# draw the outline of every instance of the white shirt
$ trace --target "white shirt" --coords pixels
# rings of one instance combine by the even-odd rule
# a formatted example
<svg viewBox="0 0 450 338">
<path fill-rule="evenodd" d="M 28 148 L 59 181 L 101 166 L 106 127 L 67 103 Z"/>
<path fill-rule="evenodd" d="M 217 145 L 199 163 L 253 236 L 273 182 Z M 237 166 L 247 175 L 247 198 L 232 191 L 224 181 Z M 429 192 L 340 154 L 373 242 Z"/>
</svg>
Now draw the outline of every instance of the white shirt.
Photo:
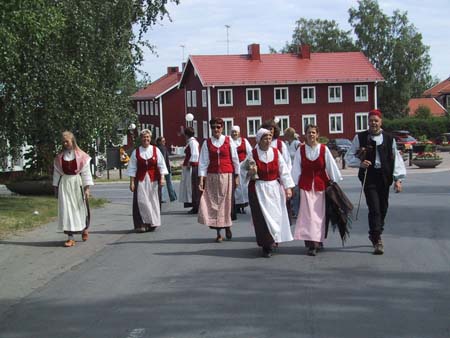
<svg viewBox="0 0 450 338">
<path fill-rule="evenodd" d="M 252 149 L 252 148 L 248 140 L 244 138 L 244 139 L 240 137 L 236 140 L 235 140 L 232 139 L 237 149 L 242 144 L 242 140 L 245 140 L 246 156 L 246 157 L 241 163 L 247 159 L 251 155 Z"/>
<path fill-rule="evenodd" d="M 196 137 L 192 137 L 188 139 L 186 147 L 189 147 L 190 149 L 191 156 L 189 162 L 198 162 L 199 160 L 199 142 L 194 138 Z"/>
<path fill-rule="evenodd" d="M 140 145 L 139 150 L 141 158 L 145 160 L 149 159 L 153 157 L 153 150 L 155 147 L 157 154 L 157 166 L 161 175 L 168 175 L 168 170 L 166 166 L 164 158 L 160 150 L 152 145 L 149 145 L 146 149 Z M 128 161 L 127 175 L 131 177 L 135 177 L 137 172 L 137 164 L 136 149 L 132 152 L 129 163 Z"/>
<path fill-rule="evenodd" d="M 282 152 L 282 156 L 289 169 L 290 171 L 292 167 L 292 165 L 291 159 L 289 151 L 285 142 L 281 141 L 281 139 L 280 139 L 282 147 L 281 152 Z M 277 139 L 273 139 L 270 146 L 278 149 L 277 144 Z"/>
<path fill-rule="evenodd" d="M 282 185 L 286 189 L 295 187 L 295 184 L 291 176 L 290 171 L 281 153 L 277 150 L 279 152 L 278 161 L 279 174 Z M 259 160 L 264 163 L 271 163 L 274 159 L 274 152 L 273 147 L 269 147 L 267 151 L 261 150 L 257 144 L 256 148 L 258 155 Z"/>
<path fill-rule="evenodd" d="M 232 141 L 231 137 L 222 135 L 217 140 L 213 135 L 210 139 L 213 145 L 218 148 L 222 146 L 225 141 L 225 137 L 229 137 L 230 141 L 231 157 L 234 169 L 234 174 L 239 175 L 240 171 L 239 161 L 238 157 L 235 143 Z M 210 161 L 209 156 L 208 143 L 206 139 L 202 145 L 200 153 L 199 164 L 198 176 L 207 177 L 207 171 Z"/>
</svg>

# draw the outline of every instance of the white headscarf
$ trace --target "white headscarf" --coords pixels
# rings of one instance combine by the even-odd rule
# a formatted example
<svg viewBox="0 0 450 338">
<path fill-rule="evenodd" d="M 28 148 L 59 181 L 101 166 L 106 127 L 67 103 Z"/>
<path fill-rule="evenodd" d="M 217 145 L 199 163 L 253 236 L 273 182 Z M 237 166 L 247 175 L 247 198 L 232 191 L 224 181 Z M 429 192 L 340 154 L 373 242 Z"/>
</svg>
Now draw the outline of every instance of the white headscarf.
<svg viewBox="0 0 450 338">
<path fill-rule="evenodd" d="M 240 127 L 236 125 L 234 125 L 231 129 L 231 131 L 238 131 L 236 132 L 240 133 Z"/>
<path fill-rule="evenodd" d="M 261 128 L 257 131 L 256 138 L 257 143 L 259 143 L 262 137 L 267 134 L 271 134 L 271 133 L 268 129 L 262 128 Z"/>
</svg>

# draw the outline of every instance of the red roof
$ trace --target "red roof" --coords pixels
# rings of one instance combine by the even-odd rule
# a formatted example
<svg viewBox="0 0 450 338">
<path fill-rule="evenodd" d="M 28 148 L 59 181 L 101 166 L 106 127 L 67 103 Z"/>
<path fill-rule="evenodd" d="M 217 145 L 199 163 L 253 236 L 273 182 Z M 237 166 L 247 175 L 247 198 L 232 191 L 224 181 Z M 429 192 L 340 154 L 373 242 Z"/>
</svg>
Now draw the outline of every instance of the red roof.
<svg viewBox="0 0 450 338">
<path fill-rule="evenodd" d="M 181 72 L 172 72 L 174 73 L 167 74 L 161 77 L 155 81 L 145 88 L 141 89 L 136 93 L 132 95 L 132 99 L 134 100 L 153 99 L 157 98 L 166 92 L 170 89 L 178 85 L 181 77 Z"/>
<path fill-rule="evenodd" d="M 411 99 L 410 99 L 408 104 L 409 110 L 409 115 L 415 115 L 416 111 L 419 107 L 420 106 L 424 106 L 429 107 L 432 115 L 435 116 L 442 116 L 446 115 L 447 111 L 445 109 L 436 99 L 432 98 L 413 98 Z"/>
<path fill-rule="evenodd" d="M 439 83 L 433 87 L 427 90 L 423 93 L 423 96 L 430 97 L 437 97 L 443 94 L 450 94 L 450 78 L 447 79 Z"/>
<path fill-rule="evenodd" d="M 366 82 L 384 81 L 382 76 L 367 59 L 362 52 L 337 52 L 335 53 L 311 53 L 310 59 L 302 58 L 295 54 L 260 54 L 260 60 L 251 60 L 247 54 L 243 55 L 194 55 L 189 58 L 198 74 L 204 86 L 262 85 L 269 84 L 298 84 L 321 83 Z"/>
</svg>

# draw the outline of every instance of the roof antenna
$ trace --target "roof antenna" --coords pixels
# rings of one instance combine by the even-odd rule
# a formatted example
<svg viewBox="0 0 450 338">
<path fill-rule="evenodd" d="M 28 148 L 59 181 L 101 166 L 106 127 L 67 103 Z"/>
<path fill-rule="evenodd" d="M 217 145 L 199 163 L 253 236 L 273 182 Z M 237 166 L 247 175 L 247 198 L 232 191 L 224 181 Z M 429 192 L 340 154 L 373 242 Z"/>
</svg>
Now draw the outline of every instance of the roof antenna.
<svg viewBox="0 0 450 338">
<path fill-rule="evenodd" d="M 228 25 L 225 25 L 226 29 L 226 34 L 227 50 L 227 55 L 229 55 L 229 28 L 232 26 Z"/>
</svg>

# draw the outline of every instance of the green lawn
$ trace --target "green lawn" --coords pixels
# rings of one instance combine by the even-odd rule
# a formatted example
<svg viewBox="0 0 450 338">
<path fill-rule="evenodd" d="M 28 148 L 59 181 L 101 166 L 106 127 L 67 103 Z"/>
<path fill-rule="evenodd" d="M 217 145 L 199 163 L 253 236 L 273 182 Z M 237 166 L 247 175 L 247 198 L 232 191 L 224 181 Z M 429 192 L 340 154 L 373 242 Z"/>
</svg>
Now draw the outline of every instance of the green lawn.
<svg viewBox="0 0 450 338">
<path fill-rule="evenodd" d="M 0 196 L 0 238 L 2 238 L 9 234 L 15 233 L 19 231 L 32 229 L 39 226 L 54 220 L 57 216 L 57 201 L 54 197 L 42 196 Z M 104 199 L 90 198 L 90 207 L 95 208 L 103 206 L 108 201 Z"/>
</svg>

